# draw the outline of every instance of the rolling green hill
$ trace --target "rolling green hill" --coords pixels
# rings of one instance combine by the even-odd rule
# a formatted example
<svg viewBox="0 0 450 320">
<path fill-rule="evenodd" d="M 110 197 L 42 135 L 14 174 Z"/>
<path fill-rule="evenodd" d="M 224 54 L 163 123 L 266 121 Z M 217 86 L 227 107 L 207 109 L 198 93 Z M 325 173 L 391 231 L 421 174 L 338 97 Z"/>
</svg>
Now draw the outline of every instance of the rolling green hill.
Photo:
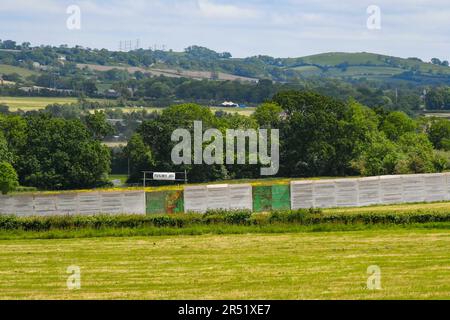
<svg viewBox="0 0 450 320">
<path fill-rule="evenodd" d="M 292 70 L 304 76 L 321 76 L 339 78 L 365 78 L 374 80 L 379 79 L 399 78 L 400 79 L 416 81 L 424 80 L 433 81 L 440 79 L 444 81 L 449 81 L 450 71 L 449 67 L 424 62 L 416 58 L 409 58 L 407 59 L 370 53 L 345 53 L 338 52 L 334 53 L 326 53 L 299 58 L 294 58 L 282 59 L 282 64 L 285 71 Z"/>
<path fill-rule="evenodd" d="M 417 58 L 402 58 L 379 54 L 363 52 L 355 53 L 333 52 L 295 58 L 277 58 L 261 55 L 245 58 L 233 58 L 229 52 L 219 53 L 204 47 L 192 46 L 181 52 L 145 49 L 141 49 L 125 52 L 81 48 L 53 47 L 47 46 L 23 49 L 19 47 L 13 52 L 4 50 L 0 52 L 0 73 L 9 73 L 16 72 L 22 75 L 29 75 L 32 71 L 24 69 L 11 69 L 5 65 L 37 62 L 53 71 L 61 66 L 77 66 L 82 69 L 86 68 L 94 72 L 106 73 L 114 68 L 131 73 L 141 72 L 158 76 L 162 75 L 173 78 L 187 78 L 203 80 L 240 81 L 254 82 L 258 79 L 269 79 L 279 82 L 290 82 L 311 77 L 344 79 L 349 81 L 363 79 L 385 81 L 402 81 L 421 85 L 436 84 L 450 84 L 450 67 L 423 61 Z"/>
<path fill-rule="evenodd" d="M 22 77 L 27 77 L 34 74 L 37 74 L 37 72 L 27 69 L 20 67 L 13 66 L 4 64 L 0 64 L 0 74 L 14 74 L 14 73 L 18 74 Z"/>
</svg>

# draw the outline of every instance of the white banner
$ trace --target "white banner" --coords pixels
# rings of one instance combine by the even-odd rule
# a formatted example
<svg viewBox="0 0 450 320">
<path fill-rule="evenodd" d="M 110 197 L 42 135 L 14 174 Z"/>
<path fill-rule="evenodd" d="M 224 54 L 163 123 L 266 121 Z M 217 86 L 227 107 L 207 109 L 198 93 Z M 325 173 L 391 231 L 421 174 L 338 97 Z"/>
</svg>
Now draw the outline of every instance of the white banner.
<svg viewBox="0 0 450 320">
<path fill-rule="evenodd" d="M 156 172 L 154 173 L 153 174 L 153 178 L 154 180 L 165 181 L 175 181 L 176 179 L 176 173 L 166 173 Z"/>
</svg>

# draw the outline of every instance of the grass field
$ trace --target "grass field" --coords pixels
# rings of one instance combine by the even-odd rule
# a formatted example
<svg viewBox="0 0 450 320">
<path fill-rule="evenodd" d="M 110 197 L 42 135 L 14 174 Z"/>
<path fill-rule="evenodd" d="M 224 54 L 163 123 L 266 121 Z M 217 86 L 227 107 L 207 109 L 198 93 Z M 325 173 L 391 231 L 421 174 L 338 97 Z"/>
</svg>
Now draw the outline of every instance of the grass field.
<svg viewBox="0 0 450 320">
<path fill-rule="evenodd" d="M 79 100 L 77 98 L 69 97 L 6 97 L 0 96 L 0 104 L 4 104 L 8 106 L 11 112 L 15 112 L 20 109 L 26 111 L 45 109 L 45 107 L 51 104 L 66 104 L 75 103 Z M 239 108 L 231 108 L 211 107 L 212 112 L 220 111 L 224 111 L 230 113 L 237 113 L 242 115 L 249 116 L 255 112 L 255 108 L 247 108 L 243 109 Z M 162 112 L 163 108 L 155 108 L 149 107 L 145 108 L 135 107 L 127 107 L 122 109 L 126 113 L 130 113 L 135 111 L 139 112 L 145 109 L 148 112 Z M 108 101 L 104 99 L 89 99 L 89 100 L 98 102 L 102 103 Z"/>
<path fill-rule="evenodd" d="M 38 110 L 43 109 L 47 106 L 53 104 L 66 104 L 75 103 L 79 100 L 77 98 L 69 97 L 6 97 L 0 96 L 0 104 L 6 104 L 11 112 L 14 112 L 20 109 L 26 111 Z M 106 100 L 100 99 L 89 99 L 92 101 L 103 102 Z"/>
<path fill-rule="evenodd" d="M 178 236 L 167 237 L 103 238 L 59 240 L 18 240 L 0 241 L 0 299 L 322 299 L 450 299 L 450 235 L 448 231 L 430 230 L 400 230 L 372 230 L 349 232 L 279 234 Z M 382 290 L 372 291 L 367 289 L 367 268 L 372 265 L 381 267 L 381 280 Z M 69 275 L 65 272 L 69 266 L 79 266 L 81 271 L 81 290 L 69 291 L 66 282 Z"/>
<path fill-rule="evenodd" d="M 0 64 L 0 74 L 12 74 L 16 73 L 25 78 L 32 75 L 37 74 L 38 74 L 38 72 L 34 71 L 24 68 L 8 65 Z"/>
</svg>

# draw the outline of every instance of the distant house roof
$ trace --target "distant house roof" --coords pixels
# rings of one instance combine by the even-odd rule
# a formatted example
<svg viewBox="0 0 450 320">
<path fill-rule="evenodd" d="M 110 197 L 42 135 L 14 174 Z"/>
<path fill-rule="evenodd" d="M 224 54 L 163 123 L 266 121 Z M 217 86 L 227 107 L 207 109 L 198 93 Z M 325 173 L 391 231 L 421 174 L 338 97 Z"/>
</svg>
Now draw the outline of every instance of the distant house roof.
<svg viewBox="0 0 450 320">
<path fill-rule="evenodd" d="M 221 104 L 221 105 L 225 107 L 239 107 L 239 104 L 229 101 L 226 101 Z"/>
</svg>

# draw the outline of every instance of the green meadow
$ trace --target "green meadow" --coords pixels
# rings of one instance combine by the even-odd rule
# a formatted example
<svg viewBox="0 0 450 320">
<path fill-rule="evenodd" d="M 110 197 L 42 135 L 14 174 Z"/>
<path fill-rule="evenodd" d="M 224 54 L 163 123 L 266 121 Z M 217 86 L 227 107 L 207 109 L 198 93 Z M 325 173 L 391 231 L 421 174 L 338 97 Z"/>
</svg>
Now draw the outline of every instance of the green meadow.
<svg viewBox="0 0 450 320">
<path fill-rule="evenodd" d="M 0 240 L 0 299 L 345 299 L 448 299 L 450 295 L 450 234 L 447 230 L 429 229 L 397 229 L 304 233 L 179 236 L 68 239 L 62 240 Z M 368 267 L 375 265 L 381 269 L 381 290 L 371 290 L 367 289 Z M 68 290 L 67 283 L 69 266 L 80 267 L 80 290 Z"/>
</svg>

